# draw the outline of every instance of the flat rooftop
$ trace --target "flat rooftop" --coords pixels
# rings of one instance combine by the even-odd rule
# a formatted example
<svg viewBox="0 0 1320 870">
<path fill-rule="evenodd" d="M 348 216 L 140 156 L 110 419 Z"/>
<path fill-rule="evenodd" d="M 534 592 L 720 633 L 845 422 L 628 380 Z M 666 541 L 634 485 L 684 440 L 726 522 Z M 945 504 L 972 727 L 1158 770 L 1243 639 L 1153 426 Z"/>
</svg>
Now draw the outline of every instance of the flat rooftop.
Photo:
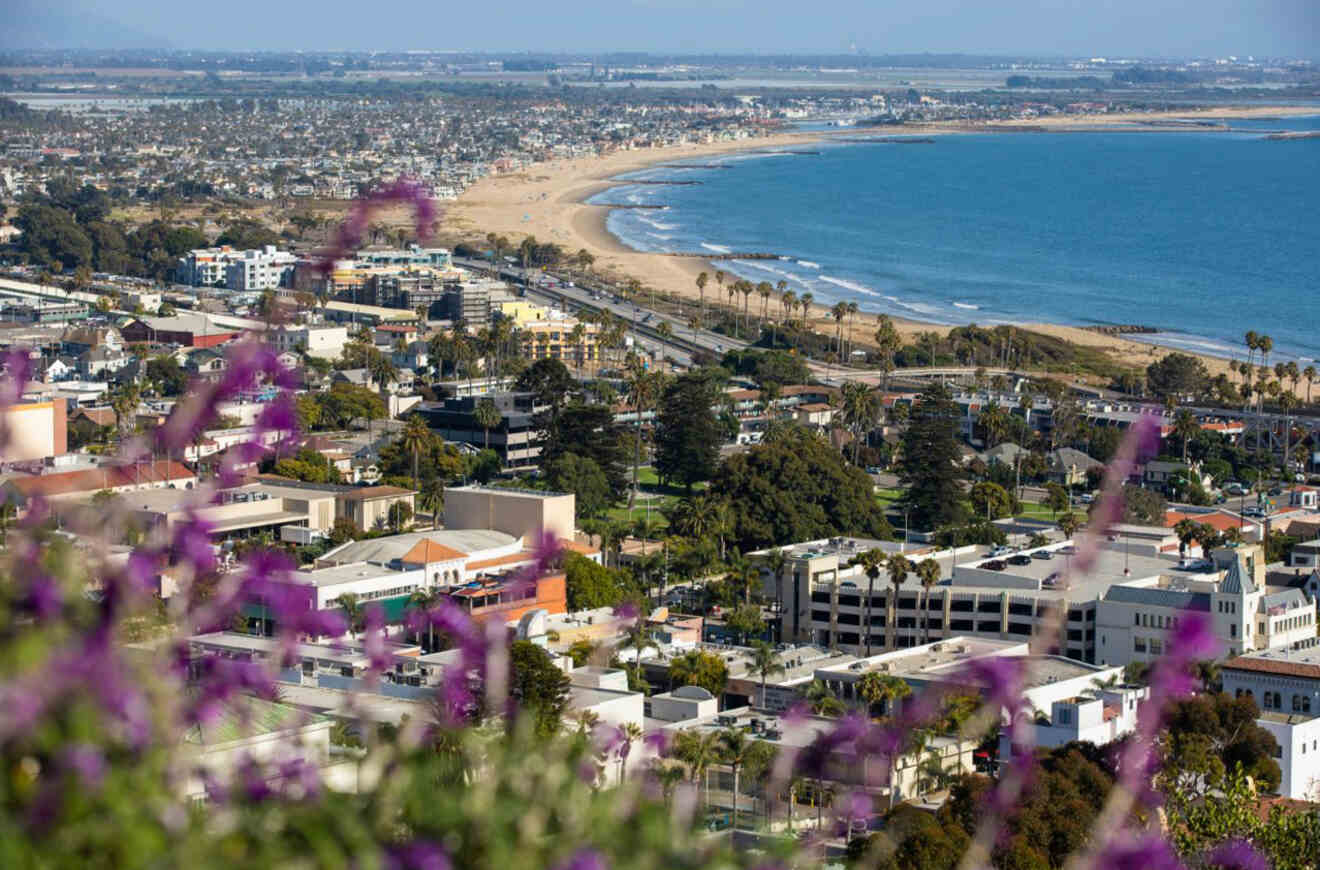
<svg viewBox="0 0 1320 870">
<path fill-rule="evenodd" d="M 1126 551 L 1120 546 L 1108 541 L 1108 546 L 1098 550 L 1095 563 L 1087 574 L 1070 576 L 1070 586 L 1045 585 L 1046 579 L 1056 574 L 1059 578 L 1068 573 L 1075 553 L 1075 546 L 1067 544 L 1038 548 L 1053 553 L 1049 559 L 1032 558 L 1030 563 L 1022 565 L 1008 563 L 1009 556 L 995 558 L 1006 563 L 1003 571 L 994 572 L 983 568 L 984 564 L 996 560 L 984 557 L 958 565 L 951 579 L 942 584 L 957 589 L 1007 588 L 1016 593 L 1068 598 L 1075 601 L 1102 597 L 1109 586 L 1162 577 L 1208 580 L 1217 579 L 1218 572 L 1199 572 L 1180 569 L 1176 558 L 1155 557 Z M 994 582 L 997 576 L 1005 578 L 1004 584 Z M 974 575 L 968 571 L 976 568 L 982 569 Z M 1022 555 L 1030 555 L 1036 551 L 1024 551 Z"/>
<path fill-rule="evenodd" d="M 248 635 L 235 632 L 215 632 L 189 637 L 189 643 L 211 649 L 250 653 L 265 656 L 281 653 L 284 647 L 279 638 Z M 360 645 L 346 644 L 322 644 L 296 643 L 293 648 L 294 655 L 301 658 L 331 661 L 347 664 L 353 663 L 368 664 L 369 657 Z M 415 656 L 419 650 L 417 646 L 386 642 L 386 651 L 396 655 Z"/>
<path fill-rule="evenodd" d="M 816 672 L 824 678 L 827 674 L 854 677 L 872 671 L 905 678 L 918 676 L 953 665 L 961 665 L 978 658 L 1002 655 L 1018 655 L 1026 653 L 1029 645 L 1024 641 L 1017 641 L 957 636 L 929 644 L 887 652 L 840 665 L 818 668 Z"/>
<path fill-rule="evenodd" d="M 292 572 L 293 581 L 298 584 L 324 588 L 352 582 L 386 576 L 403 576 L 406 572 L 397 571 L 365 562 L 354 562 L 311 570 Z"/>
<path fill-rule="evenodd" d="M 1305 724 L 1315 719 L 1320 714 L 1302 713 L 1291 713 L 1280 711 L 1261 711 L 1256 718 L 1282 724 L 1293 725 Z"/>
<path fill-rule="evenodd" d="M 853 557 L 872 549 L 879 550 L 887 554 L 903 552 L 911 555 L 932 552 L 932 548 L 918 543 L 909 543 L 850 537 L 836 537 L 796 543 L 783 547 L 769 548 L 752 553 L 748 555 L 764 555 L 777 548 L 790 558 L 803 559 L 818 558 L 833 555 L 845 562 Z"/>
</svg>

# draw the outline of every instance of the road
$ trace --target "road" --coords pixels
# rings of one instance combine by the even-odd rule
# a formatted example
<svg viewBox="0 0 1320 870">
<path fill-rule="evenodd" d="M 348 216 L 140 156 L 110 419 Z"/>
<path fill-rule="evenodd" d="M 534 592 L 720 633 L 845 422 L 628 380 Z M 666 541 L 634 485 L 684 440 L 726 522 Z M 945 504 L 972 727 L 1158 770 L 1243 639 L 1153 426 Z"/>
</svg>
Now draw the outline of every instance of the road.
<svg viewBox="0 0 1320 870">
<path fill-rule="evenodd" d="M 549 288 L 539 282 L 549 274 L 537 269 L 527 269 L 507 264 L 498 267 L 486 261 L 454 257 L 455 264 L 475 271 L 494 272 L 502 279 L 525 287 L 529 296 L 557 303 L 568 309 L 584 309 L 598 312 L 607 311 L 629 325 L 638 343 L 661 358 L 669 355 L 679 366 L 691 366 L 694 355 L 704 352 L 717 357 L 729 350 L 746 348 L 749 343 L 707 330 L 693 330 L 678 317 L 651 311 L 640 305 L 617 296 L 617 290 L 602 282 L 595 282 L 592 289 L 562 284 Z M 671 335 L 666 340 L 657 329 L 662 322 L 669 324 Z"/>
</svg>

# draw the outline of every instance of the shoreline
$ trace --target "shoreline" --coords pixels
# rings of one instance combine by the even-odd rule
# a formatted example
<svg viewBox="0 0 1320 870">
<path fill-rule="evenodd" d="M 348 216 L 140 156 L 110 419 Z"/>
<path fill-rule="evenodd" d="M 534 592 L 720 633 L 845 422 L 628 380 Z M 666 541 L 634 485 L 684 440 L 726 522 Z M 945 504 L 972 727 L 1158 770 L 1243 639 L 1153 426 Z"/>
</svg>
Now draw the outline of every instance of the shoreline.
<svg viewBox="0 0 1320 870">
<path fill-rule="evenodd" d="M 777 149 L 814 143 L 844 144 L 853 139 L 1008 132 L 1019 126 L 1023 132 L 1209 132 L 1225 128 L 1202 126 L 1188 121 L 1223 121 L 1320 115 L 1320 106 L 1264 106 L 1161 113 L 1126 113 L 1078 118 L 1048 118 L 978 123 L 954 122 L 896 127 L 782 132 L 754 138 L 615 152 L 597 157 L 570 159 L 534 164 L 520 172 L 488 177 L 474 184 L 447 210 L 447 230 L 483 236 L 492 231 L 516 241 L 528 235 L 560 244 L 569 254 L 584 248 L 596 258 L 592 271 L 617 285 L 635 277 L 642 285 L 697 301 L 696 276 L 705 271 L 712 279 L 720 264 L 697 255 L 680 256 L 634 250 L 608 230 L 608 218 L 614 206 L 589 204 L 585 200 L 629 183 L 618 175 L 699 158 Z M 1169 352 L 1189 353 L 1204 362 L 1211 376 L 1228 372 L 1229 359 L 1158 342 L 1158 333 L 1139 339 L 1102 333 L 1080 326 L 1060 323 L 1022 322 L 1019 327 L 1106 352 L 1117 364 L 1143 368 Z M 889 315 L 906 343 L 922 332 L 939 331 L 976 322 L 971 316 L 954 325 Z M 863 344 L 869 344 L 878 313 L 863 312 L 845 333 Z M 832 335 L 835 325 L 825 305 L 813 305 L 811 324 L 815 330 Z M 706 289 L 706 304 L 727 304 L 713 279 Z"/>
</svg>

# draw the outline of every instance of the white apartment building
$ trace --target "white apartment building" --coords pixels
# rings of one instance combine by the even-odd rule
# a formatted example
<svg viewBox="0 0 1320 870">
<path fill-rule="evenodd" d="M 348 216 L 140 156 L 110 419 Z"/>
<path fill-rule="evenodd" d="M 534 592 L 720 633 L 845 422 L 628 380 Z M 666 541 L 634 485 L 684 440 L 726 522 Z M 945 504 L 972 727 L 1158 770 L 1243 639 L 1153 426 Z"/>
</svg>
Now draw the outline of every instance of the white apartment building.
<svg viewBox="0 0 1320 870">
<path fill-rule="evenodd" d="M 315 325 L 281 327 L 267 333 L 272 344 L 283 353 L 301 348 L 310 356 L 331 360 L 337 359 L 342 353 L 344 345 L 348 342 L 348 329 L 343 326 Z"/>
<path fill-rule="evenodd" d="M 195 249 L 178 260 L 177 278 L 180 282 L 194 286 L 216 286 L 222 284 L 232 290 L 245 292 L 266 290 L 291 285 L 296 258 L 292 253 L 278 250 L 275 246 L 266 246 L 261 249 L 235 250 L 227 245 L 215 248 Z"/>
<path fill-rule="evenodd" d="M 225 284 L 231 290 L 241 292 L 263 291 L 291 285 L 297 257 L 288 252 L 278 250 L 272 245 L 259 250 L 251 249 L 240 252 L 228 262 L 225 268 Z"/>
</svg>

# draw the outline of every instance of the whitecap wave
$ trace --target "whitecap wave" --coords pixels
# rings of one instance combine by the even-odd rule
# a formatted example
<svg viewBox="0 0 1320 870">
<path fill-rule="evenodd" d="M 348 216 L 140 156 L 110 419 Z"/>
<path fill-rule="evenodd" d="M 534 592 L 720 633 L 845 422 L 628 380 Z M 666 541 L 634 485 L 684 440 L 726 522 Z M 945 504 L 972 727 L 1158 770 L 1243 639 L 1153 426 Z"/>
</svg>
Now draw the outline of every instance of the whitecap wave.
<svg viewBox="0 0 1320 870">
<path fill-rule="evenodd" d="M 961 309 L 972 310 L 979 310 L 979 305 L 959 302 L 952 302 L 953 306 Z"/>
<path fill-rule="evenodd" d="M 870 288 L 855 282 L 834 278 L 830 276 L 823 275 L 818 279 L 827 283 L 869 296 L 879 296 L 880 294 Z"/>
<path fill-rule="evenodd" d="M 700 247 L 716 253 L 727 254 L 732 252 L 730 248 L 721 245 L 701 242 Z"/>
<path fill-rule="evenodd" d="M 821 268 L 820 264 L 812 261 L 804 260 L 796 260 L 797 264 L 806 268 L 815 269 L 819 269 Z"/>
</svg>

